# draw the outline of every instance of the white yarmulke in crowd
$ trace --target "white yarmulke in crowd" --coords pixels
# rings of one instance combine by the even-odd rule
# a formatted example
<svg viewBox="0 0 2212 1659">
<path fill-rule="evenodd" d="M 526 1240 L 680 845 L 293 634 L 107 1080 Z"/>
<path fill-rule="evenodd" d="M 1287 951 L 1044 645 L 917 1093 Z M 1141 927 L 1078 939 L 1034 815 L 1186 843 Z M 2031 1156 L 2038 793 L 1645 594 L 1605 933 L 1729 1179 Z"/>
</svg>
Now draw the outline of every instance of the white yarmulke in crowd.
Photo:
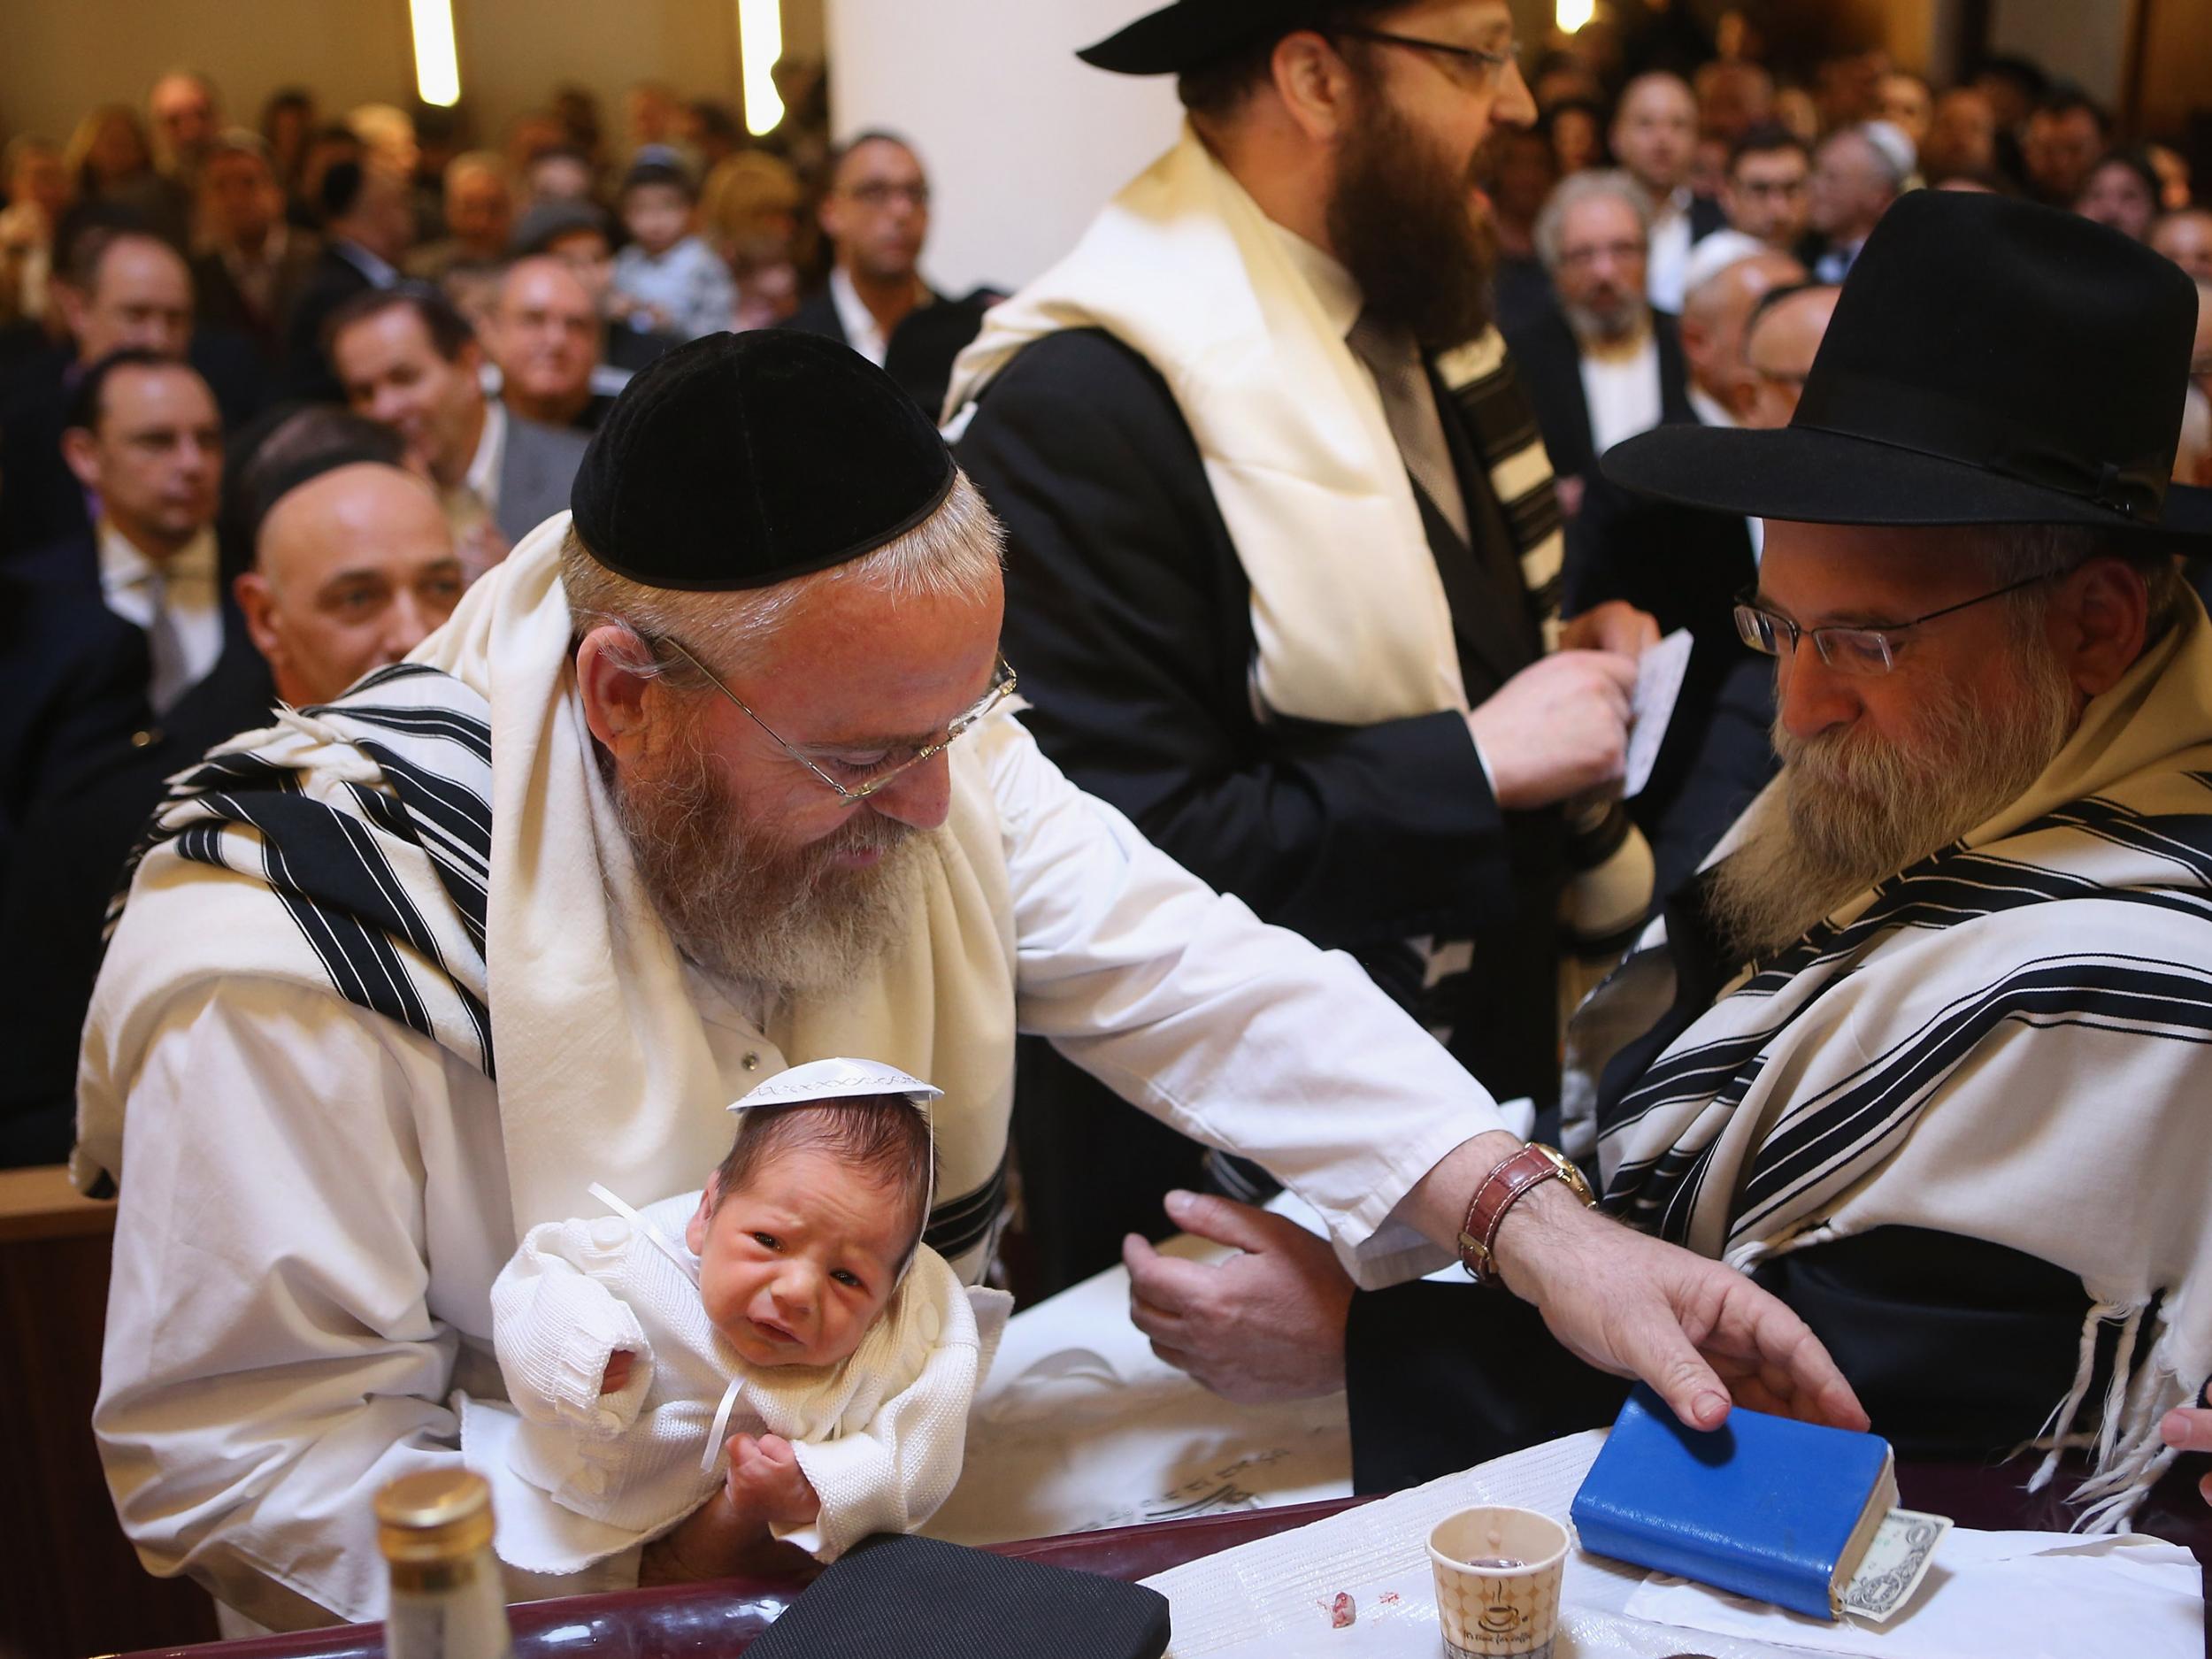
<svg viewBox="0 0 2212 1659">
<path fill-rule="evenodd" d="M 1734 228 L 1724 228 L 1709 234 L 1694 244 L 1685 268 L 1684 292 L 1686 296 L 1724 270 L 1743 259 L 1768 250 L 1768 243 Z"/>
<path fill-rule="evenodd" d="M 1909 136 L 1901 127 L 1887 120 L 1875 119 L 1863 123 L 1859 129 L 1880 156 L 1892 175 L 1893 183 L 1901 186 L 1913 173 L 1917 165 L 1916 149 Z"/>
<path fill-rule="evenodd" d="M 787 1070 L 764 1081 L 726 1109 L 738 1113 L 755 1107 L 784 1106 L 807 1102 L 887 1094 L 905 1094 L 919 1107 L 941 1095 L 940 1089 L 883 1063 L 848 1058 L 831 1058 L 802 1064 Z"/>
</svg>

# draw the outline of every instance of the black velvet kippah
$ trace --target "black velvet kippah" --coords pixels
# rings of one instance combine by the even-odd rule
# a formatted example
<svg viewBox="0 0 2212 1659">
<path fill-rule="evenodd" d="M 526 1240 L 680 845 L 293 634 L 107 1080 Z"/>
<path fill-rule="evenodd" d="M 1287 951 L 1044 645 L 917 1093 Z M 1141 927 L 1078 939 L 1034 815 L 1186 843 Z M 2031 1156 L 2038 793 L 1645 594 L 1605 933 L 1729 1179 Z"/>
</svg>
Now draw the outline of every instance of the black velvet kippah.
<svg viewBox="0 0 2212 1659">
<path fill-rule="evenodd" d="M 574 528 L 588 552 L 609 570 L 648 587 L 696 591 L 760 588 L 856 558 L 917 526 L 944 502 L 956 473 L 949 449 L 926 415 L 884 373 L 842 343 L 807 333 L 773 329 L 711 334 L 666 352 L 630 380 L 590 442 L 571 490 Z"/>
<path fill-rule="evenodd" d="M 994 1555 L 918 1536 L 879 1535 L 861 1541 L 827 1569 L 748 1649 L 748 1659 L 1159 1659 L 1171 1635 L 1168 1601 L 1154 1590 L 1101 1576 Z"/>
</svg>

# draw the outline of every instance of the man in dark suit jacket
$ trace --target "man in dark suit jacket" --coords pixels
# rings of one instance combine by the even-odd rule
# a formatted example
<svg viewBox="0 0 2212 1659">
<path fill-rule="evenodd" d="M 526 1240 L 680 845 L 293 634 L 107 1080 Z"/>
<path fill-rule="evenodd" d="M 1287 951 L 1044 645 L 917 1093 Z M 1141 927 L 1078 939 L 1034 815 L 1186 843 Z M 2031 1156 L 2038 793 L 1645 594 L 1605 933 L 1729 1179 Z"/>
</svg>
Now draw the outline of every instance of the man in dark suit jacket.
<svg viewBox="0 0 2212 1659">
<path fill-rule="evenodd" d="M 102 911 L 125 856 L 160 793 L 162 778 L 235 732 L 264 722 L 273 696 L 270 677 L 236 608 L 220 589 L 212 528 L 222 437 L 212 394 L 192 368 L 150 351 L 115 353 L 88 371 L 79 388 L 67 441 L 70 465 L 103 504 L 97 526 L 26 558 L 12 576 L 0 649 L 12 694 L 0 719 L 0 1032 L 12 1059 L 0 1087 L 0 1162 L 49 1162 L 67 1151 L 77 1032 L 96 968 Z"/>
<path fill-rule="evenodd" d="M 1571 520 L 1599 454 L 1613 442 L 1665 421 L 1692 420 L 1679 334 L 1674 317 L 1652 308 L 1646 296 L 1649 217 L 1640 194 L 1624 173 L 1586 172 L 1563 180 L 1537 220 L 1536 241 L 1558 296 L 1558 308 L 1508 335 L 1512 352 L 1536 411 L 1547 449 L 1563 486 L 1562 500 Z"/>
<path fill-rule="evenodd" d="M 405 183 L 373 165 L 340 160 L 325 172 L 320 192 L 326 241 L 286 325 L 281 388 L 288 400 L 340 402 L 343 396 L 325 356 L 324 330 L 331 315 L 349 299 L 369 289 L 391 288 L 401 279 L 397 265 L 414 238 L 412 208 Z"/>
<path fill-rule="evenodd" d="M 501 553 L 568 503 L 570 488 L 589 440 L 581 433 L 527 419 L 486 396 L 481 383 L 482 353 L 465 319 L 436 291 L 411 285 L 356 296 L 334 314 L 329 326 L 331 361 L 349 404 L 357 411 L 397 432 L 437 488 L 457 535 L 465 541 L 487 518 L 498 533 Z"/>
<path fill-rule="evenodd" d="M 1413 418 L 1425 403 L 1440 445 L 1415 464 L 1400 452 L 1376 457 L 1378 488 L 1412 488 L 1468 706 L 1358 725 L 1294 718 L 1257 705 L 1253 578 L 1202 462 L 1183 399 L 1206 394 L 1102 328 L 1072 328 L 1028 343 L 982 390 L 957 453 L 1009 531 L 1007 647 L 1033 707 L 1025 718 L 1045 749 L 1079 784 L 1119 808 L 1185 867 L 1318 943 L 1351 951 L 1500 1098 L 1555 1099 L 1559 907 L 1568 859 L 1559 803 L 1578 791 L 1568 729 L 1619 729 L 1625 705 L 1594 682 L 1560 680 L 1559 725 L 1519 699 L 1550 674 L 1631 672 L 1621 657 L 1590 652 L 1542 660 L 1542 604 L 1523 578 L 1521 531 L 1515 517 L 1549 511 L 1550 500 L 1501 502 L 1491 465 L 1534 449 L 1532 431 L 1480 433 L 1418 351 L 1417 329 L 1362 296 L 1359 273 L 1402 269 L 1405 237 L 1469 235 L 1463 210 L 1430 214 L 1402 198 L 1395 156 L 1340 187 L 1371 196 L 1369 240 L 1330 252 L 1302 242 L 1287 280 L 1307 281 L 1335 353 L 1356 326 L 1402 342 Z M 1055 1278 L 1090 1271 L 1122 1233 L 1149 1221 L 1148 1194 L 1192 1178 L 1190 1156 L 1140 1138 L 1067 1068 L 1040 1052 L 1024 1057 L 1015 1120 L 1034 1246 Z M 1438 259 L 1440 293 L 1395 296 L 1403 312 L 1439 317 L 1440 338 L 1479 326 L 1483 301 L 1452 281 L 1460 261 Z M 1251 189 L 1256 199 L 1310 198 L 1312 225 L 1325 218 L 1327 169 L 1314 157 Z M 1231 99 L 1202 119 L 1235 129 L 1244 104 Z M 1358 549 L 1323 543 L 1312 558 L 1354 559 Z M 1479 252 L 1468 247 L 1463 268 L 1480 284 Z M 1427 941 L 1471 941 L 1472 949 L 1430 950 Z M 1514 758 L 1525 740 L 1540 777 Z"/>
<path fill-rule="evenodd" d="M 194 296 L 188 265 L 170 244 L 127 215 L 72 214 L 57 234 L 61 255 L 51 289 L 65 333 L 59 340 L 27 327 L 0 365 L 0 565 L 88 529 L 91 521 L 84 488 L 61 458 L 67 408 L 78 383 L 89 366 L 115 350 L 135 347 L 190 360 L 215 393 L 227 430 L 258 412 L 265 390 L 263 376 L 243 340 L 219 329 L 194 327 Z"/>
<path fill-rule="evenodd" d="M 840 149 L 832 163 L 829 188 L 818 211 L 822 228 L 836 252 L 826 288 L 803 303 L 785 326 L 840 340 L 879 365 L 934 419 L 941 415 L 953 363 L 980 327 L 982 314 L 996 296 L 980 289 L 959 300 L 937 294 L 921 277 L 918 268 L 928 227 L 929 186 L 918 159 L 908 144 L 890 134 L 864 134 Z"/>
<path fill-rule="evenodd" d="M 202 229 L 207 243 L 191 263 L 198 317 L 204 323 L 223 327 L 250 340 L 268 369 L 273 371 L 281 361 L 285 324 L 316 269 L 320 243 L 316 237 L 285 223 L 283 196 L 265 145 L 250 134 L 231 133 L 216 142 L 201 164 Z"/>
</svg>

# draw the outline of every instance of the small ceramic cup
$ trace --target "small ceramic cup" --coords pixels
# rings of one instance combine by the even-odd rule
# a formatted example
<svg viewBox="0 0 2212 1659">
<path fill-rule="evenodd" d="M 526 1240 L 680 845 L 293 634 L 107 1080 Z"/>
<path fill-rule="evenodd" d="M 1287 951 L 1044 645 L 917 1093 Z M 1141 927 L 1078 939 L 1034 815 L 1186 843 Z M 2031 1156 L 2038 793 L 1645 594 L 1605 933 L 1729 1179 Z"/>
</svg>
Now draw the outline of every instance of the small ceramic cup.
<svg viewBox="0 0 2212 1659">
<path fill-rule="evenodd" d="M 1457 1511 L 1436 1524 L 1428 1539 L 1445 1650 L 1451 1659 L 1549 1659 L 1557 1624 L 1565 1556 L 1571 1540 L 1563 1524 L 1532 1510 L 1507 1507 L 1480 1507 Z M 1499 1560 L 1518 1563 L 1508 1566 L 1472 1564 Z"/>
</svg>

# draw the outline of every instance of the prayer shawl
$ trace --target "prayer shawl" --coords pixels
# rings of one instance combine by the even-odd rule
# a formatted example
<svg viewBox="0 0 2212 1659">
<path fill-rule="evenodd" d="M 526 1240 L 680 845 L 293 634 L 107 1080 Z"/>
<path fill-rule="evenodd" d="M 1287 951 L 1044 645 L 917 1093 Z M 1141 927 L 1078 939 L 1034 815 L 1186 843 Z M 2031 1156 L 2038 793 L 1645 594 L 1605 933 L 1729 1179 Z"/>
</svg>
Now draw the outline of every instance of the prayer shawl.
<svg viewBox="0 0 2212 1659">
<path fill-rule="evenodd" d="M 980 334 L 956 363 L 946 407 L 958 412 L 1027 344 L 1064 329 L 1102 328 L 1138 352 L 1164 377 L 1190 429 L 1251 588 L 1256 691 L 1263 710 L 1305 719 L 1358 726 L 1467 706 L 1447 603 L 1409 478 L 1370 372 L 1336 333 L 1261 210 L 1186 125 L 1180 142 L 1113 198 L 1064 260 L 987 316 Z M 1563 541 L 1549 463 L 1495 328 L 1432 362 L 1479 443 L 1549 645 L 1555 642 Z"/>
<path fill-rule="evenodd" d="M 595 1178 L 619 1190 L 668 1191 L 697 1182 L 700 1168 L 672 1169 L 672 1148 L 726 1141 L 730 1089 L 709 1046 L 704 1021 L 732 1018 L 681 959 L 641 886 L 595 757 L 572 679 L 571 619 L 557 570 L 565 514 L 546 521 L 480 582 L 411 661 L 371 674 L 336 703 L 281 714 L 276 726 L 235 739 L 173 780 L 116 902 L 146 906 L 189 951 L 142 948 L 107 964 L 106 1005 L 122 1011 L 117 1053 L 142 1053 L 159 1013 L 188 983 L 226 974 L 259 975 L 326 990 L 418 1032 L 496 1082 L 515 1233 L 591 1210 L 587 1186 Z M 926 841 L 914 924 L 863 966 L 848 987 L 772 1009 L 761 1034 L 789 1060 L 864 1054 L 934 1082 L 947 1095 L 935 1120 L 941 1176 L 926 1239 L 970 1280 L 980 1276 L 1002 1206 L 1011 1088 L 1015 959 L 1010 902 L 996 805 L 979 757 L 953 749 L 951 820 Z M 89 1191 L 120 1169 L 122 1124 L 89 1118 L 81 1125 L 77 1179 Z M 236 885 L 204 879 L 208 865 L 265 889 L 266 925 L 240 926 Z"/>
<path fill-rule="evenodd" d="M 1962 840 L 1855 898 L 1769 961 L 1751 964 L 1595 1126 L 1608 1207 L 1636 1225 L 1733 1265 L 1893 1225 L 1981 1238 L 2077 1273 L 2093 1299 L 2073 1393 L 2055 1405 L 2039 1486 L 2068 1446 L 2093 1448 L 2084 1530 L 2119 1529 L 2172 1457 L 2157 1435 L 2163 1411 L 2192 1400 L 2212 1370 L 2212 1170 L 2204 1068 L 2212 1037 L 2212 627 L 2193 599 L 2184 619 L 2114 687 L 2091 702 L 2070 741 L 2023 798 Z M 1648 1029 L 1674 993 L 1657 927 L 1575 1019 L 1569 1067 L 1594 1078 L 1619 1038 Z M 2085 1400 L 2102 1324 L 2119 1326 L 2114 1378 L 2101 1410 Z"/>
</svg>

